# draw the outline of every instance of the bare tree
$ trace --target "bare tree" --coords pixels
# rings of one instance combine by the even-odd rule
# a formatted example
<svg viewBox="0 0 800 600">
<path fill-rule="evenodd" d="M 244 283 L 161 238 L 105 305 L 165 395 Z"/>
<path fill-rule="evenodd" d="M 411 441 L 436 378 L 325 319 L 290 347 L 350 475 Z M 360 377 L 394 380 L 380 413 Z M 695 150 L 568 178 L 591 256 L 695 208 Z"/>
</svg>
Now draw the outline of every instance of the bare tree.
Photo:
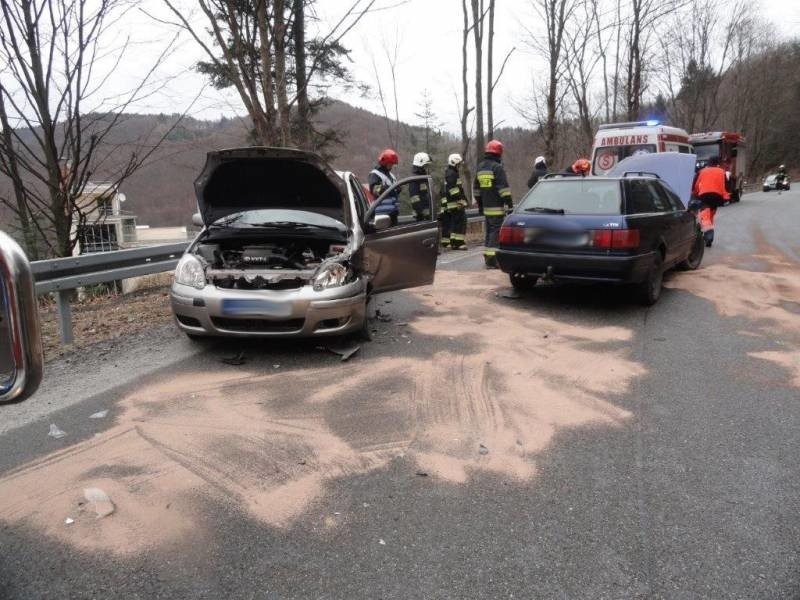
<svg viewBox="0 0 800 600">
<path fill-rule="evenodd" d="M 602 48 L 602 40 L 598 36 L 596 17 L 599 9 L 597 0 L 582 0 L 576 10 L 576 17 L 565 30 L 565 44 L 568 58 L 565 62 L 567 80 L 575 105 L 580 133 L 583 140 L 581 152 L 586 154 L 591 148 L 594 136 L 595 109 L 590 105 L 590 87 L 596 67 L 603 56 L 603 52 L 593 52 L 599 44 Z"/>
<path fill-rule="evenodd" d="M 314 129 L 312 121 L 313 105 L 309 98 L 308 89 L 316 81 L 329 77 L 341 80 L 346 71 L 338 60 L 348 53 L 340 42 L 372 8 L 377 0 L 353 0 L 341 17 L 327 32 L 313 40 L 307 40 L 305 34 L 306 9 L 314 0 L 254 0 L 248 3 L 237 0 L 197 0 L 197 6 L 205 18 L 202 26 L 195 24 L 173 0 L 162 0 L 176 18 L 173 24 L 188 32 L 209 60 L 200 63 L 199 68 L 219 87 L 234 87 L 240 97 L 253 125 L 254 136 L 259 143 L 289 145 L 306 142 L 313 147 L 312 135 Z M 296 104 L 298 113 L 294 130 L 291 125 L 292 117 L 291 110 Z M 294 131 L 300 132 L 296 141 Z"/>
<path fill-rule="evenodd" d="M 551 163 L 555 161 L 559 115 L 565 93 L 564 77 L 565 71 L 564 57 L 565 49 L 565 33 L 568 21 L 571 19 L 577 4 L 577 0 L 531 0 L 531 6 L 546 26 L 543 38 L 538 32 L 529 31 L 529 44 L 537 51 L 543 55 L 547 62 L 547 80 L 543 91 L 544 99 L 544 116 L 538 111 L 540 123 L 543 130 L 546 160 Z"/>
<path fill-rule="evenodd" d="M 469 104 L 468 58 L 468 53 L 469 37 L 471 32 L 471 28 L 469 24 L 469 14 L 467 4 L 467 0 L 462 0 L 462 14 L 463 18 L 462 41 L 462 98 L 460 114 L 461 138 L 461 153 L 463 160 L 463 165 L 465 180 L 469 182 L 472 180 L 469 156 L 469 151 L 471 139 L 469 133 L 469 116 L 473 109 Z M 469 189 L 471 194 L 472 187 L 471 184 L 464 188 Z"/>
<path fill-rule="evenodd" d="M 91 177 L 99 170 L 103 173 L 108 194 L 115 194 L 122 182 L 140 167 L 168 134 L 126 153 L 121 153 L 107 143 L 124 117 L 122 113 L 134 102 L 156 91 L 150 78 L 173 44 L 169 41 L 150 69 L 131 90 L 115 97 L 104 86 L 125 55 L 127 42 L 116 48 L 116 63 L 101 66 L 103 59 L 108 60 L 106 32 L 126 16 L 130 4 L 121 0 L 3 0 L 0 17 L 0 127 L 0 172 L 11 180 L 14 198 L 0 198 L 18 219 L 28 254 L 34 259 L 46 254 L 60 256 L 71 255 L 82 231 L 94 219 L 103 219 L 95 204 L 88 205 L 84 193 Z M 109 102 L 103 95 L 114 98 Z"/>
</svg>

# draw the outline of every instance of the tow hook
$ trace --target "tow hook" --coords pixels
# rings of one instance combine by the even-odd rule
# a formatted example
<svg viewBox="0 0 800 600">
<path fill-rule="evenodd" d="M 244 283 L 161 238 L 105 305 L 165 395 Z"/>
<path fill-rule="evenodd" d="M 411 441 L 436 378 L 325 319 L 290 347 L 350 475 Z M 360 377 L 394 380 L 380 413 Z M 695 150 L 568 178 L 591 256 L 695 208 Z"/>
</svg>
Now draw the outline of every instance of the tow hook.
<svg viewBox="0 0 800 600">
<path fill-rule="evenodd" d="M 551 284 L 554 282 L 553 277 L 553 268 L 552 266 L 548 266 L 545 273 L 544 274 L 541 279 L 543 283 Z"/>
</svg>

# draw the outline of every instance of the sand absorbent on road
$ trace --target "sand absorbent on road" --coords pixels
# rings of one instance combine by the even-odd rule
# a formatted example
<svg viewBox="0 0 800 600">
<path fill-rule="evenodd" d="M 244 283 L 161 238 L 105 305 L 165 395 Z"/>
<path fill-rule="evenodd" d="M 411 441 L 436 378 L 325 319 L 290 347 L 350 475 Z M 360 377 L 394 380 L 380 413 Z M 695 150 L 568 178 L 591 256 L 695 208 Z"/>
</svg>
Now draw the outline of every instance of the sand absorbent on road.
<svg viewBox="0 0 800 600">
<path fill-rule="evenodd" d="M 286 372 L 250 367 L 221 367 L 215 372 L 186 370 L 169 376 L 156 376 L 119 401 L 119 413 L 110 429 L 21 467 L 0 479 L 0 517 L 7 525 L 24 527 L 83 549 L 127 554 L 189 539 L 203 540 L 209 504 L 222 503 L 268 526 L 288 527 L 301 518 L 319 518 L 321 527 L 336 527 L 334 520 L 314 514 L 310 504 L 324 498 L 326 485 L 333 480 L 376 471 L 401 456 L 417 471 L 455 486 L 487 472 L 535 485 L 538 455 L 547 449 L 558 431 L 581 427 L 624 427 L 631 414 L 613 404 L 615 396 L 628 393 L 631 383 L 646 372 L 631 356 L 633 331 L 619 326 L 588 327 L 543 316 L 534 305 L 497 298 L 497 291 L 508 287 L 502 273 L 460 273 L 438 272 L 435 285 L 411 292 L 424 309 L 407 326 L 413 338 L 428 338 L 432 350 L 421 357 L 361 355 L 357 360 Z M 111 498 L 116 511 L 101 519 L 82 502 L 84 488 L 100 488 Z"/>
</svg>

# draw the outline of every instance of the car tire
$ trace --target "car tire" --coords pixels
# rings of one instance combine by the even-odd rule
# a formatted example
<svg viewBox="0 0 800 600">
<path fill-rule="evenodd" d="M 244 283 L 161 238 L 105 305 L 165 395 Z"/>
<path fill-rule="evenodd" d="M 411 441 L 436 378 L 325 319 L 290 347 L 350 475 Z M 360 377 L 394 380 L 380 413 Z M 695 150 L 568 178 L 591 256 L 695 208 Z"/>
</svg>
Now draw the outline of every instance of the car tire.
<svg viewBox="0 0 800 600">
<path fill-rule="evenodd" d="M 763 187 L 762 190 L 764 192 L 769 192 L 770 190 L 770 188 L 768 187 Z"/>
<path fill-rule="evenodd" d="M 696 233 L 696 236 L 691 248 L 689 254 L 685 260 L 678 264 L 680 270 L 688 271 L 695 270 L 699 267 L 703 260 L 705 248 L 705 241 L 702 232 L 698 229 Z"/>
<path fill-rule="evenodd" d="M 647 276 L 645 280 L 639 284 L 639 298 L 641 303 L 646 306 L 651 306 L 655 304 L 660 297 L 663 280 L 663 275 L 664 271 L 662 254 L 658 253 L 654 259 Z"/>
<path fill-rule="evenodd" d="M 521 273 L 511 273 L 509 275 L 510 283 L 515 290 L 522 291 L 530 290 L 534 288 L 539 278 L 538 276 Z"/>
</svg>

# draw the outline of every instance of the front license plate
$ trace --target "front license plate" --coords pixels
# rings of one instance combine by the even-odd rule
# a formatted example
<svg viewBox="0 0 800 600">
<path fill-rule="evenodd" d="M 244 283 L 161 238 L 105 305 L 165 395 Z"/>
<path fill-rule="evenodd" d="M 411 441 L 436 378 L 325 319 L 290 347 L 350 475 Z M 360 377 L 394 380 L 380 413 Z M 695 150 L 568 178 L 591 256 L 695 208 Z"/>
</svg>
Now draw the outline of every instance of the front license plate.
<svg viewBox="0 0 800 600">
<path fill-rule="evenodd" d="M 259 316 L 287 318 L 291 315 L 291 308 L 287 303 L 261 299 L 223 299 L 221 306 L 221 310 L 224 316 Z"/>
</svg>

